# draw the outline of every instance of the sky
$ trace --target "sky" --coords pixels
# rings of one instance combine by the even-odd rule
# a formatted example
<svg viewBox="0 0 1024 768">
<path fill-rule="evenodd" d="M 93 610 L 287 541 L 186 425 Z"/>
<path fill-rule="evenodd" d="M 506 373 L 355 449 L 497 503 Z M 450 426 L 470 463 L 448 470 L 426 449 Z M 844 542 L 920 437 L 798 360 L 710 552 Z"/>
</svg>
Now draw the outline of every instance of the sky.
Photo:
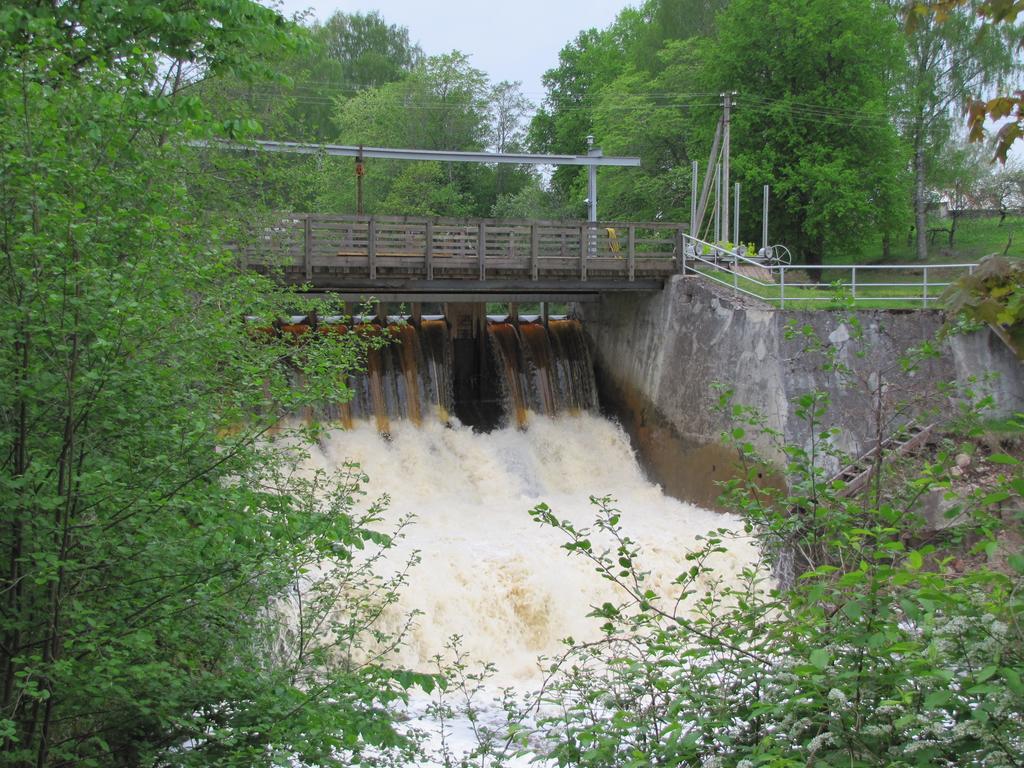
<svg viewBox="0 0 1024 768">
<path fill-rule="evenodd" d="M 544 94 L 541 78 L 545 71 L 556 66 L 559 51 L 581 31 L 593 27 L 602 28 L 611 23 L 622 8 L 632 4 L 629 0 L 519 0 L 500 2 L 461 0 L 365 0 L 358 2 L 341 2 L 337 0 L 283 0 L 281 9 L 287 16 L 309 8 L 319 20 L 326 20 L 334 11 L 363 12 L 378 11 L 387 22 L 407 27 L 412 40 L 418 43 L 428 56 L 458 50 L 468 55 L 473 66 L 487 73 L 491 82 L 520 81 L 525 95 L 538 106 Z"/>
</svg>

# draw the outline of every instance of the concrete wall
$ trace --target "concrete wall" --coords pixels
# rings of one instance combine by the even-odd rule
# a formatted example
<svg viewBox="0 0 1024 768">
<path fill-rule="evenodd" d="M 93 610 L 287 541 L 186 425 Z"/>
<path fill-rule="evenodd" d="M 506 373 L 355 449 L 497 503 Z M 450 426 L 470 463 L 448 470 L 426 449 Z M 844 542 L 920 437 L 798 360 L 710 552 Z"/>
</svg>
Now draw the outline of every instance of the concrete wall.
<svg viewBox="0 0 1024 768">
<path fill-rule="evenodd" d="M 612 294 L 583 309 L 593 348 L 602 400 L 621 418 L 656 477 L 669 490 L 707 504 L 718 495 L 712 481 L 729 476 L 733 456 L 720 450 L 719 437 L 729 421 L 713 407 L 719 398 L 712 385 L 718 381 L 734 390 L 734 402 L 755 407 L 788 442 L 807 444 L 811 433 L 806 422 L 796 416 L 793 398 L 812 390 L 828 391 L 832 404 L 827 423 L 844 428 L 836 443 L 844 451 L 856 455 L 873 444 L 877 423 L 878 375 L 882 375 L 882 431 L 889 431 L 899 422 L 914 416 L 926 419 L 938 409 L 948 414 L 950 398 L 936 391 L 937 384 L 997 370 L 1002 376 L 990 386 L 1003 412 L 1024 409 L 1024 378 L 1015 357 L 988 331 L 939 344 L 939 357 L 924 361 L 916 371 L 905 372 L 899 362 L 909 350 L 935 338 L 944 320 L 938 311 L 899 311 L 865 310 L 855 313 L 865 337 L 858 342 L 847 312 L 778 310 L 696 278 L 676 276 L 658 294 Z M 819 350 L 809 349 L 809 340 L 787 332 L 787 327 L 806 328 L 822 343 Z M 771 441 L 761 437 L 757 445 L 768 455 L 780 461 L 781 455 Z M 849 370 L 839 376 L 825 364 L 830 353 Z"/>
</svg>

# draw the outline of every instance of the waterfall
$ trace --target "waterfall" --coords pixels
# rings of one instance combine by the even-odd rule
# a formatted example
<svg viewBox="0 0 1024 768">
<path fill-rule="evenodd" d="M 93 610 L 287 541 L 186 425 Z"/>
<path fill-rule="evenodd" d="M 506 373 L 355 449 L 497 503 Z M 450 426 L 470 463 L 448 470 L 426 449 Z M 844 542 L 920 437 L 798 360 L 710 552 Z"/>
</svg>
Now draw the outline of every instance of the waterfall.
<svg viewBox="0 0 1024 768">
<path fill-rule="evenodd" d="M 448 423 L 458 411 L 453 378 L 455 352 L 447 322 L 443 319 L 424 319 L 417 325 L 410 323 L 357 325 L 356 332 L 388 335 L 391 340 L 386 346 L 368 352 L 364 371 L 351 374 L 346 384 L 353 394 L 349 403 L 325 403 L 316 414 L 322 420 L 351 428 L 356 422 L 372 421 L 380 433 L 389 434 L 397 421 L 407 421 L 418 426 L 426 422 Z M 485 376 L 492 372 L 497 381 L 481 384 L 476 399 L 483 399 L 482 390 L 498 388 L 503 422 L 525 428 L 531 414 L 549 416 L 593 410 L 597 404 L 596 389 L 589 352 L 580 321 L 554 318 L 547 326 L 538 322 L 488 322 L 484 335 L 483 358 L 471 361 L 469 367 Z"/>
<path fill-rule="evenodd" d="M 507 420 L 521 427 L 526 425 L 529 412 L 547 416 L 591 410 L 597 406 L 596 389 L 589 351 L 579 321 L 567 319 L 551 320 L 547 329 L 541 323 L 490 323 L 487 329 L 500 376 Z"/>
<path fill-rule="evenodd" d="M 391 497 L 384 525 L 414 513 L 416 520 L 388 558 L 397 570 L 415 550 L 422 558 L 400 599 L 384 617 L 384 631 L 395 631 L 412 611 L 422 611 L 406 644 L 397 651 L 393 663 L 426 671 L 452 634 L 462 635 L 463 648 L 474 658 L 497 662 L 501 681 L 531 683 L 537 678 L 536 656 L 558 653 L 561 638 L 592 639 L 599 635 L 598 623 L 587 616 L 592 606 L 616 599 L 614 588 L 595 574 L 592 565 L 563 551 L 558 533 L 534 524 L 527 511 L 543 501 L 561 518 L 586 526 L 595 511 L 588 498 L 609 495 L 616 499 L 627 531 L 644 549 L 652 589 L 669 595 L 676 576 L 691 567 L 685 556 L 700 546 L 699 537 L 714 528 L 739 527 L 737 520 L 669 497 L 645 477 L 624 430 L 597 414 L 596 384 L 582 324 L 572 319 L 552 319 L 548 323 L 489 320 L 481 336 L 455 344 L 445 319 L 424 320 L 419 325 L 395 324 L 387 332 L 395 341 L 369 354 L 364 371 L 350 376 L 353 399 L 343 407 L 326 405 L 322 416 L 340 422 L 344 429 L 328 430 L 311 450 L 309 468 L 331 469 L 355 461 L 370 478 L 367 495 Z M 504 424 L 487 432 L 474 430 L 460 421 L 454 370 L 496 378 Z M 715 556 L 725 580 L 756 559 L 753 550 L 743 543 Z M 496 389 L 492 380 L 478 391 Z"/>
<path fill-rule="evenodd" d="M 346 383 L 353 395 L 348 403 L 325 403 L 319 411 L 318 416 L 328 422 L 339 423 L 350 430 L 357 421 L 373 421 L 379 433 L 388 434 L 395 420 L 406 420 L 417 426 L 427 419 L 447 423 L 450 417 L 453 399 L 451 353 L 446 322 L 442 319 L 424 319 L 418 327 L 407 323 L 389 325 L 386 330 L 392 341 L 382 347 L 368 352 L 364 371 L 352 373 Z M 357 326 L 357 331 L 379 334 L 385 332 L 380 324 Z"/>
<path fill-rule="evenodd" d="M 513 425 L 482 434 L 460 424 L 393 422 L 389 440 L 380 439 L 373 422 L 358 423 L 351 431 L 331 430 L 311 452 L 310 467 L 332 469 L 351 459 L 369 476 L 368 497 L 390 496 L 383 526 L 410 512 L 417 516 L 387 560 L 397 571 L 414 550 L 422 557 L 397 603 L 384 617 L 382 629 L 395 632 L 411 610 L 422 611 L 404 645 L 393 657 L 394 664 L 429 672 L 433 655 L 441 653 L 450 635 L 462 635 L 462 647 L 475 659 L 496 662 L 500 683 L 534 685 L 538 679 L 537 656 L 558 654 L 564 637 L 585 641 L 600 637 L 599 622 L 587 617 L 592 607 L 621 597 L 586 561 L 568 554 L 558 533 L 533 523 L 527 511 L 543 501 L 561 518 L 586 526 L 595 512 L 589 495 L 610 495 L 617 499 L 625 529 L 644 549 L 643 568 L 652 572 L 647 583 L 662 594 L 672 594 L 672 580 L 692 565 L 685 556 L 702 544 L 697 538 L 718 527 L 741 527 L 736 519 L 668 497 L 644 476 L 624 431 L 613 422 L 592 413 L 532 417 L 526 430 Z M 727 579 L 756 559 L 753 548 L 741 541 L 728 552 L 715 555 L 716 575 Z"/>
</svg>

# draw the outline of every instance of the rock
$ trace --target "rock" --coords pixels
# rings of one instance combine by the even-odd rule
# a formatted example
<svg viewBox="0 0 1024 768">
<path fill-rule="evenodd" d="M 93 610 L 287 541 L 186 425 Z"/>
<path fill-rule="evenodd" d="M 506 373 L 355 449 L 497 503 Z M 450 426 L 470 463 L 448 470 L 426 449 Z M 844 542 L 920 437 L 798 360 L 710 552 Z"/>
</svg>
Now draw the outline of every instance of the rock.
<svg viewBox="0 0 1024 768">
<path fill-rule="evenodd" d="M 957 467 L 962 470 L 967 468 L 971 463 L 971 457 L 964 453 L 961 453 L 956 456 L 955 460 Z"/>
<path fill-rule="evenodd" d="M 936 490 L 924 494 L 919 499 L 914 511 L 924 519 L 926 531 L 937 532 L 949 529 L 967 521 L 967 516 L 960 511 L 963 500 L 958 497 L 947 499 L 945 490 Z"/>
<path fill-rule="evenodd" d="M 836 329 L 829 334 L 828 338 L 831 343 L 835 345 L 840 345 L 850 340 L 850 334 L 849 330 L 845 324 L 840 324 Z"/>
<path fill-rule="evenodd" d="M 962 477 L 964 473 L 962 469 L 958 466 L 955 466 L 950 469 L 950 475 L 953 477 L 958 478 Z"/>
</svg>

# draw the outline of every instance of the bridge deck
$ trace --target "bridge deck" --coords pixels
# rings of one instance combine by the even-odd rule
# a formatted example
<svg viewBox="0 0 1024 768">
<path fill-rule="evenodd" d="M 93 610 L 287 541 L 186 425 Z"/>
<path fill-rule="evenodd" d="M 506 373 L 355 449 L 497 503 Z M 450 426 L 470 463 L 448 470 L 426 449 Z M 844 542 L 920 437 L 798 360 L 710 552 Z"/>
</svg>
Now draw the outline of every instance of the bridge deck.
<svg viewBox="0 0 1024 768">
<path fill-rule="evenodd" d="M 592 294 L 612 290 L 659 290 L 664 279 L 677 271 L 677 254 L 681 253 L 685 225 L 663 223 L 464 220 L 310 214 L 285 214 L 236 249 L 246 267 L 267 272 L 277 269 L 288 284 L 311 285 L 313 291 L 402 294 L 425 299 L 427 295 L 471 294 L 510 295 Z"/>
</svg>

